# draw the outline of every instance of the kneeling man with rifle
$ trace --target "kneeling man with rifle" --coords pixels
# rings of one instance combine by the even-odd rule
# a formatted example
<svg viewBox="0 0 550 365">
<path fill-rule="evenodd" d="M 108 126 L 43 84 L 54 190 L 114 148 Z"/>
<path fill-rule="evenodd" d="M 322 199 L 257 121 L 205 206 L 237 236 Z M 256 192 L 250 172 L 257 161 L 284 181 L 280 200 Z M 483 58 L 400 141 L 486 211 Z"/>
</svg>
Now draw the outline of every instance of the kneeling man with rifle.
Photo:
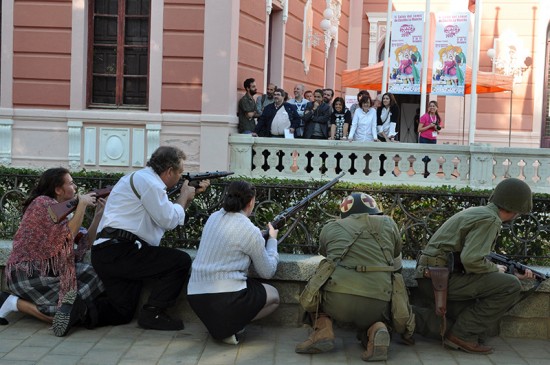
<svg viewBox="0 0 550 365">
<path fill-rule="evenodd" d="M 167 191 L 178 184 L 184 170 L 185 153 L 176 147 L 162 146 L 155 150 L 145 168 L 123 177 L 113 188 L 98 228 L 98 234 L 92 249 L 92 264 L 105 286 L 108 300 L 117 311 L 112 311 L 110 321 L 116 324 L 125 324 L 132 320 L 140 297 L 143 280 L 152 279 L 154 283 L 150 294 L 139 314 L 138 321 L 139 326 L 146 329 L 167 330 L 180 330 L 184 328 L 182 320 L 169 317 L 165 310 L 174 305 L 187 279 L 191 264 L 190 256 L 186 253 L 176 249 L 158 246 L 165 232 L 185 223 L 185 211 L 197 193 L 203 192 L 209 185 L 209 180 L 202 180 L 195 189 L 187 180 L 179 187 L 179 197 L 174 201 L 170 201 Z"/>
<path fill-rule="evenodd" d="M 442 335 L 445 346 L 471 353 L 482 354 L 490 354 L 494 349 L 484 343 L 491 329 L 496 327 L 505 313 L 521 299 L 521 285 L 519 279 L 534 278 L 533 272 L 528 269 L 515 272 L 511 275 L 506 274 L 507 266 L 495 263 L 487 257 L 494 248 L 495 242 L 500 233 L 502 223 L 513 221 L 519 214 L 528 214 L 532 208 L 532 195 L 529 186 L 519 179 L 509 178 L 500 182 L 495 188 L 486 206 L 469 208 L 454 215 L 437 230 L 419 256 L 416 271 L 419 292 L 433 303 L 435 297 L 435 308 L 423 308 L 415 307 L 416 321 L 416 332 L 431 337 Z"/>
</svg>

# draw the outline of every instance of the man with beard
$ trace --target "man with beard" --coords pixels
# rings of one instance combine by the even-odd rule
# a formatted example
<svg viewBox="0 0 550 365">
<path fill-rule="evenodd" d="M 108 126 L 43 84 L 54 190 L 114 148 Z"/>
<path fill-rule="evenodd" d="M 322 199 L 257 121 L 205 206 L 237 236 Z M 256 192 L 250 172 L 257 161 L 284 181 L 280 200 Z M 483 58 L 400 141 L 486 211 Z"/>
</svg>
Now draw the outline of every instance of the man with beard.
<svg viewBox="0 0 550 365">
<path fill-rule="evenodd" d="M 266 90 L 266 94 L 259 95 L 256 101 L 256 111 L 258 115 L 261 115 L 263 111 L 266 106 L 273 103 L 275 99 L 274 98 L 274 92 L 277 87 L 274 83 L 269 83 Z"/>
<path fill-rule="evenodd" d="M 259 116 L 256 112 L 256 103 L 253 97 L 257 92 L 255 81 L 253 78 L 249 78 L 244 81 L 244 87 L 246 92 L 240 100 L 238 104 L 238 115 L 239 121 L 238 128 L 238 132 L 242 134 L 250 134 L 254 132 L 256 125 L 255 118 Z"/>
</svg>

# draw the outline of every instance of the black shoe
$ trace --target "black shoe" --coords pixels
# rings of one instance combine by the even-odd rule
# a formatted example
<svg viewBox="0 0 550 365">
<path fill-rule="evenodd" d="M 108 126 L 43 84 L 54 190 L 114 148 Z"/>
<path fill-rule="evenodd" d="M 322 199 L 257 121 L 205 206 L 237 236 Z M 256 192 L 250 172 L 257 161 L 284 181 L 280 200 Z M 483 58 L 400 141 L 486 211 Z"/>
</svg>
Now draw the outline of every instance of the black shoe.
<svg viewBox="0 0 550 365">
<path fill-rule="evenodd" d="M 0 308 L 2 307 L 4 303 L 10 295 L 11 294 L 9 294 L 5 292 L 0 292 Z M 2 317 L 0 317 L 0 325 L 7 325 L 9 324 L 8 320 Z"/>
<path fill-rule="evenodd" d="M 52 328 L 55 336 L 62 337 L 66 335 L 72 327 L 85 317 L 86 311 L 86 306 L 85 304 L 76 291 L 72 290 L 67 293 L 63 299 L 62 304 L 58 311 L 55 314 L 53 321 Z"/>
<path fill-rule="evenodd" d="M 180 319 L 174 319 L 164 312 L 164 310 L 159 308 L 143 308 L 140 312 L 138 320 L 138 325 L 145 329 L 151 329 L 158 330 L 173 331 L 182 330 L 184 327 L 183 321 Z"/>
</svg>

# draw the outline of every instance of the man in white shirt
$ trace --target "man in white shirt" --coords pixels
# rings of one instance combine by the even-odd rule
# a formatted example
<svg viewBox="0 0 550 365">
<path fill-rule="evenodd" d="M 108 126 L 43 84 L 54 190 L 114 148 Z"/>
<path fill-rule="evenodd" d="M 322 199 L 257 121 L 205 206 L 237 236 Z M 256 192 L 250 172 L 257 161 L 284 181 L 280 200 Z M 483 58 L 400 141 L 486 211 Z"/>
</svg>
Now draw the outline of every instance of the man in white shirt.
<svg viewBox="0 0 550 365">
<path fill-rule="evenodd" d="M 284 102 L 284 96 L 285 92 L 283 89 L 277 88 L 274 93 L 274 103 L 267 105 L 258 120 L 255 132 L 257 136 L 264 137 L 276 137 L 285 138 L 285 129 L 288 129 L 289 134 L 293 134 L 295 129 L 299 127 L 301 119 L 299 116 L 295 106 L 289 103 Z"/>
<path fill-rule="evenodd" d="M 303 97 L 305 88 L 303 84 L 297 84 L 294 88 L 294 98 L 289 100 L 288 103 L 289 103 L 296 106 L 297 110 L 298 113 L 300 117 L 303 117 L 304 111 L 306 106 L 309 101 Z"/>
<path fill-rule="evenodd" d="M 179 197 L 172 203 L 165 192 L 177 184 L 184 169 L 185 153 L 176 147 L 161 146 L 152 155 L 145 168 L 123 177 L 113 188 L 106 205 L 103 216 L 99 224 L 97 237 L 92 248 L 92 265 L 103 282 L 110 304 L 118 310 L 112 313 L 111 324 L 125 324 L 132 320 L 140 297 L 143 281 L 150 278 L 154 281 L 150 295 L 139 314 L 138 323 L 142 328 L 161 330 L 183 330 L 183 322 L 179 319 L 174 319 L 165 313 L 166 309 L 174 305 L 187 279 L 191 264 L 191 259 L 187 253 L 173 248 L 159 247 L 163 233 L 185 223 L 185 211 L 197 192 L 203 192 L 209 185 L 209 180 L 202 181 L 196 191 L 186 180 L 181 188 Z"/>
</svg>

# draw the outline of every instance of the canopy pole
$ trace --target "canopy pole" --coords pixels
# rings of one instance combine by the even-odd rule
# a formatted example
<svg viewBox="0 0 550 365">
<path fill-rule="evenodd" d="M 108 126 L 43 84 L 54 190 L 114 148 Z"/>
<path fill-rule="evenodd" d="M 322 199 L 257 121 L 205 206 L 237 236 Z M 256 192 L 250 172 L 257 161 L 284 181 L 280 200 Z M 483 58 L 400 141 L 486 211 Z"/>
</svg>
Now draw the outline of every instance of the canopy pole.
<svg viewBox="0 0 550 365">
<path fill-rule="evenodd" d="M 513 90 L 510 90 L 510 102 L 509 121 L 509 147 L 511 147 L 511 139 L 512 121 L 512 117 L 513 99 Z"/>
<path fill-rule="evenodd" d="M 389 46 L 390 39 L 391 25 L 392 11 L 393 7 L 392 4 L 392 0 L 388 0 L 388 6 L 386 24 L 385 44 L 384 49 L 383 69 L 382 82 L 382 89 L 381 91 L 383 95 L 387 91 L 389 60 L 389 56 L 390 44 Z"/>
<path fill-rule="evenodd" d="M 482 0 L 477 0 L 475 3 L 475 13 L 474 36 L 473 38 L 474 42 L 472 69 L 471 96 L 470 111 L 469 142 L 470 145 L 475 142 L 476 120 L 477 108 L 477 79 L 479 68 L 479 60 L 480 38 L 481 17 L 482 5 Z"/>
<path fill-rule="evenodd" d="M 430 16 L 431 0 L 427 0 L 426 5 L 424 22 L 424 34 L 423 38 L 422 63 L 421 90 L 420 113 L 421 116 L 426 113 L 427 88 L 428 74 L 429 49 L 430 35 L 430 26 L 431 18 Z"/>
</svg>

